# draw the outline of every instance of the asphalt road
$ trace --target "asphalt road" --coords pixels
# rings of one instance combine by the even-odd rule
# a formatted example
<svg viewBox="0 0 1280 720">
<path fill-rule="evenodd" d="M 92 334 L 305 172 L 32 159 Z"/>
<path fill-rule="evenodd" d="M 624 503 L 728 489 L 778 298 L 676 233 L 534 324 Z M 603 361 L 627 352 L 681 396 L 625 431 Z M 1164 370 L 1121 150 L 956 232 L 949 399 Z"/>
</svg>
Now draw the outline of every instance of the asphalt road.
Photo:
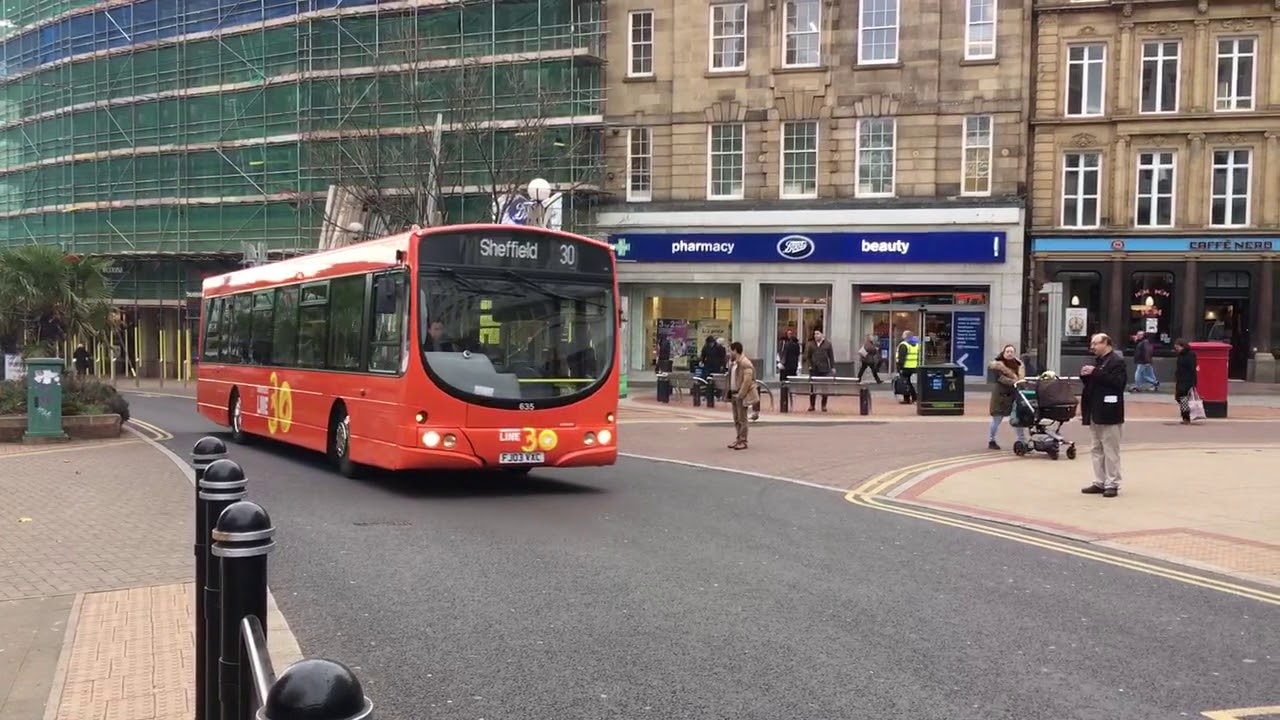
<svg viewBox="0 0 1280 720">
<path fill-rule="evenodd" d="M 281 546 L 271 561 L 271 585 L 306 654 L 339 659 L 357 668 L 381 720 L 757 719 L 1070 720 L 1197 718 L 1204 710 L 1276 704 L 1280 669 L 1280 608 L 987 536 L 851 505 L 836 493 L 730 473 L 624 459 L 614 468 L 536 473 L 527 479 L 388 477 L 356 482 L 325 469 L 319 457 L 275 445 L 232 448 L 250 478 L 250 496 L 273 513 Z M 175 434 L 170 447 L 184 457 L 196 439 L 212 429 L 184 399 L 134 396 L 134 414 Z"/>
</svg>

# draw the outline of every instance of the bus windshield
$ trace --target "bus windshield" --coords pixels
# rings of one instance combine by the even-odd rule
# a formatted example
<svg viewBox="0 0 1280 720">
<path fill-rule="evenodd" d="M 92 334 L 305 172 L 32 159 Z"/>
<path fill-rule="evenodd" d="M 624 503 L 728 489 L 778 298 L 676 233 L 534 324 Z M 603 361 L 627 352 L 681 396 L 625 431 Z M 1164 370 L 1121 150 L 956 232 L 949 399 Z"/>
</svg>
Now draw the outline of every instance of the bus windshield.
<svg viewBox="0 0 1280 720">
<path fill-rule="evenodd" d="M 417 319 L 426 366 L 435 380 L 460 397 L 482 404 L 488 399 L 536 403 L 540 400 L 563 401 L 588 394 L 597 388 L 612 368 L 616 311 L 612 284 L 606 277 L 533 277 L 512 269 L 425 268 L 420 277 Z"/>
</svg>

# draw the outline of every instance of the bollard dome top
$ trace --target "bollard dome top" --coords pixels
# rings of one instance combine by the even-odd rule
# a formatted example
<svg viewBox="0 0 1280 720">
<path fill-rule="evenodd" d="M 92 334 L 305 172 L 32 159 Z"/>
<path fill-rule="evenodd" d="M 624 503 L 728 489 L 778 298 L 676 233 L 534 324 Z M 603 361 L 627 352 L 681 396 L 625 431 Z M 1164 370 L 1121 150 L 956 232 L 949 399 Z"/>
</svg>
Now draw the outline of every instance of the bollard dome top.
<svg viewBox="0 0 1280 720">
<path fill-rule="evenodd" d="M 366 704 L 363 689 L 358 679 L 350 669 L 338 662 L 322 659 L 306 659 L 293 664 L 283 672 L 272 686 L 264 702 L 262 716 L 271 720 L 353 720 L 368 716 L 370 708 Z"/>
<path fill-rule="evenodd" d="M 222 511 L 217 519 L 214 532 L 220 535 L 226 534 L 235 535 L 259 533 L 273 529 L 272 521 L 268 513 L 259 505 L 250 501 L 242 500 L 229 505 Z"/>
<path fill-rule="evenodd" d="M 242 483 L 245 479 L 244 470 L 236 463 L 228 459 L 219 459 L 210 464 L 205 471 L 203 482 L 210 483 Z"/>
<path fill-rule="evenodd" d="M 224 455 L 228 452 L 225 444 L 221 439 L 211 436 L 206 436 L 198 441 L 193 448 L 192 454 L 197 456 Z"/>
</svg>

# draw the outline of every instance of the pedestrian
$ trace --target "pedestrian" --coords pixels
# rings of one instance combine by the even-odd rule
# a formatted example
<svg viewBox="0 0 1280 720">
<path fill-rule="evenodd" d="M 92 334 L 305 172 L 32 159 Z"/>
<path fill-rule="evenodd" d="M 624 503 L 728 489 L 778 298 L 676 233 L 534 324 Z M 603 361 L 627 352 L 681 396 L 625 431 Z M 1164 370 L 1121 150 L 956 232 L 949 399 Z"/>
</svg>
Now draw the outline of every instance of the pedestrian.
<svg viewBox="0 0 1280 720">
<path fill-rule="evenodd" d="M 783 336 L 779 341 L 777 355 L 777 366 L 780 381 L 785 382 L 798 373 L 800 358 L 802 351 L 799 341 L 796 336 L 794 328 L 788 328 Z"/>
<path fill-rule="evenodd" d="M 912 383 L 912 377 L 919 365 L 921 350 L 918 339 L 912 331 L 906 329 L 902 336 L 902 340 L 898 346 L 896 362 L 900 378 L 895 383 L 895 393 L 903 397 L 902 404 L 913 404 L 917 398 L 916 392 Z"/>
<path fill-rule="evenodd" d="M 1191 395 L 1195 393 L 1198 382 L 1198 362 L 1196 354 L 1189 346 L 1186 340 L 1180 338 L 1175 341 L 1174 348 L 1176 353 L 1175 376 L 1175 399 L 1179 405 L 1182 425 L 1191 425 L 1191 413 L 1190 409 Z"/>
<path fill-rule="evenodd" d="M 91 358 L 89 353 L 84 344 L 80 342 L 73 354 L 74 365 L 78 375 L 83 376 L 88 374 L 91 363 Z"/>
<path fill-rule="evenodd" d="M 1092 484 L 1082 489 L 1084 494 L 1100 494 L 1109 498 L 1118 496 L 1121 479 L 1120 444 L 1125 416 L 1124 393 L 1127 375 L 1123 356 L 1114 347 L 1111 339 L 1106 333 L 1097 333 L 1090 339 L 1090 348 L 1096 358 L 1093 364 L 1083 366 L 1080 371 L 1083 388 L 1081 398 L 1082 424 L 1090 428 L 1092 439 L 1091 455 L 1094 478 Z"/>
<path fill-rule="evenodd" d="M 867 335 L 862 345 L 858 351 L 860 361 L 858 373 L 858 379 L 860 383 L 869 368 L 876 383 L 879 384 L 883 382 L 878 373 L 880 358 L 879 340 L 876 334 L 872 333 Z"/>
<path fill-rule="evenodd" d="M 714 407 L 716 393 L 715 376 L 724 373 L 726 368 L 726 350 L 716 339 L 713 335 L 708 335 L 705 340 L 704 346 L 700 354 L 700 362 L 703 374 L 706 404 L 708 408 Z"/>
<path fill-rule="evenodd" d="M 1135 337 L 1137 342 L 1134 351 L 1134 361 L 1135 365 L 1134 378 L 1134 392 L 1143 392 L 1143 385 L 1150 385 L 1155 392 L 1159 391 L 1159 381 L 1152 364 L 1154 349 L 1153 345 L 1144 331 L 1138 331 Z"/>
<path fill-rule="evenodd" d="M 1017 385 L 1025 379 L 1025 369 L 1013 345 L 1006 345 L 990 364 L 989 369 L 995 372 L 997 381 L 992 391 L 989 403 L 989 412 L 991 416 L 988 447 L 992 450 L 1001 450 L 996 441 L 996 435 L 1003 420 L 1011 415 L 1018 390 Z M 1025 441 L 1024 428 L 1015 426 L 1011 421 L 1018 441 Z"/>
<path fill-rule="evenodd" d="M 748 449 L 749 409 L 759 402 L 759 394 L 755 384 L 756 379 L 753 363 L 744 355 L 742 343 L 734 340 L 729 346 L 728 358 L 730 366 L 728 392 L 728 399 L 732 408 L 736 439 L 727 447 L 734 450 L 743 450 Z"/>
<path fill-rule="evenodd" d="M 819 377 L 835 377 L 835 363 L 833 346 L 820 328 L 814 328 L 811 341 L 807 344 L 804 355 L 804 359 L 810 378 Z M 815 411 L 817 396 L 813 391 L 813 386 L 811 382 L 809 413 Z M 828 394 L 821 394 L 821 412 L 828 412 Z"/>
</svg>

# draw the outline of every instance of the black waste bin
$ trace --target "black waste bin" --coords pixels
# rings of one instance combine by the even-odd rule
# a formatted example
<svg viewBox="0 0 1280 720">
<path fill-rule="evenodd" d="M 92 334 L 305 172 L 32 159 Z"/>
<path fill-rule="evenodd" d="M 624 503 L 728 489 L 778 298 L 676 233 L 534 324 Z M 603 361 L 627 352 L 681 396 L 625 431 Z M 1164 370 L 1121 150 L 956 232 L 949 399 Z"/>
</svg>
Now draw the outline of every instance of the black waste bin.
<svg viewBox="0 0 1280 720">
<path fill-rule="evenodd" d="M 918 396 L 917 405 L 917 416 L 956 416 L 964 414 L 965 400 L 965 367 L 959 364 L 952 363 L 921 366 L 918 368 L 914 379 Z"/>
<path fill-rule="evenodd" d="M 671 382 L 667 373 L 658 373 L 656 380 L 656 400 L 661 403 L 669 403 L 672 392 Z"/>
</svg>

